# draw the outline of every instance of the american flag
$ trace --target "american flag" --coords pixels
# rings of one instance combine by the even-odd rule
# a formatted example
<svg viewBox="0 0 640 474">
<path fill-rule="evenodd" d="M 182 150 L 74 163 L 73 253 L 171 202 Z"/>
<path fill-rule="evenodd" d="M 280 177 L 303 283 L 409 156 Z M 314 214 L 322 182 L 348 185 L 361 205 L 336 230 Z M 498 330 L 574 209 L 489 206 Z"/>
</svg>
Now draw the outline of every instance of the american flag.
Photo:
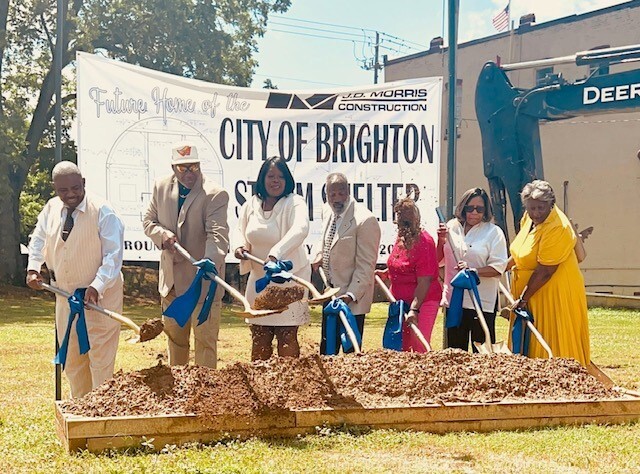
<svg viewBox="0 0 640 474">
<path fill-rule="evenodd" d="M 508 3 L 505 8 L 501 10 L 493 17 L 492 22 L 497 31 L 501 32 L 507 28 L 509 24 L 510 14 L 509 9 L 510 11 L 510 6 Z"/>
</svg>

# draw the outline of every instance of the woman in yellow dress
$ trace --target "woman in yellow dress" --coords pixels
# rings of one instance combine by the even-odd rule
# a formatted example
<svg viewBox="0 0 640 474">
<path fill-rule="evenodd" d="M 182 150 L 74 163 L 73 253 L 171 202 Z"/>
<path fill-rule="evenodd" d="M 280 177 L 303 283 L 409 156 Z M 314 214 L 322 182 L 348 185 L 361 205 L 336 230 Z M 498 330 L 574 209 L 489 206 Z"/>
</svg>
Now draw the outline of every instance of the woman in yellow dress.
<svg viewBox="0 0 640 474">
<path fill-rule="evenodd" d="M 536 327 L 549 345 L 555 357 L 574 358 L 584 366 L 590 364 L 590 348 L 586 296 L 583 277 L 580 271 L 575 250 L 577 237 L 569 219 L 555 204 L 555 195 L 549 183 L 541 180 L 535 180 L 524 187 L 520 197 L 526 210 L 521 222 L 520 230 L 510 247 L 511 256 L 509 264 L 513 272 L 513 293 L 517 307 L 529 309 L 534 318 Z M 533 336 L 529 345 L 528 357 L 547 357 L 546 352 Z"/>
</svg>

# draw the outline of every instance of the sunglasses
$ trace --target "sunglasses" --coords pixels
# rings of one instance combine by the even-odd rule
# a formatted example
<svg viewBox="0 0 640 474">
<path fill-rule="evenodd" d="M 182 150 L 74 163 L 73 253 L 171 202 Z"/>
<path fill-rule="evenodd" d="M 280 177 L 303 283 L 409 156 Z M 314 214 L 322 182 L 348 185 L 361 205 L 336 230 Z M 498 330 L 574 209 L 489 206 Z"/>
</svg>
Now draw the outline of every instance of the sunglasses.
<svg viewBox="0 0 640 474">
<path fill-rule="evenodd" d="M 484 214 L 485 210 L 485 206 L 481 206 L 465 205 L 464 208 L 465 213 L 470 213 L 474 211 L 474 210 L 479 213 L 482 214 Z"/>
<path fill-rule="evenodd" d="M 192 171 L 190 172 L 194 173 L 200 170 L 200 165 L 198 164 L 178 164 L 174 166 L 179 173 L 185 173 L 188 171 Z"/>
</svg>

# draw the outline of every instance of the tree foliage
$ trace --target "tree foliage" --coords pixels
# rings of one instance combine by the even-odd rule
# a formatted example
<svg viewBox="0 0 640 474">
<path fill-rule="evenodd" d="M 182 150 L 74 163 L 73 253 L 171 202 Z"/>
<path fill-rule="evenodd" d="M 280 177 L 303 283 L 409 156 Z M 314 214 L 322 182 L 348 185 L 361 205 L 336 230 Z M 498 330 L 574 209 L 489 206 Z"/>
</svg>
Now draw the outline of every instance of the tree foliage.
<svg viewBox="0 0 640 474">
<path fill-rule="evenodd" d="M 214 82 L 243 86 L 250 84 L 256 62 L 252 55 L 257 51 L 256 41 L 265 31 L 269 15 L 287 11 L 291 0 L 60 0 L 66 2 L 63 66 L 72 65 L 77 51 L 98 52 L 106 56 L 162 71 Z M 30 231 L 38 211 L 49 192 L 43 186 L 53 163 L 51 159 L 54 142 L 52 117 L 55 103 L 54 65 L 56 0 L 0 0 L 0 213 L 4 219 L 0 230 L 0 280 L 21 280 L 23 271 L 19 255 L 20 234 L 24 235 Z M 67 127 L 72 117 L 75 95 L 72 81 L 65 84 L 61 100 Z M 24 216 L 20 215 L 19 206 L 25 183 L 29 183 L 22 197 Z M 67 154 L 74 145 L 67 142 Z M 66 71 L 65 77 L 73 76 Z"/>
</svg>

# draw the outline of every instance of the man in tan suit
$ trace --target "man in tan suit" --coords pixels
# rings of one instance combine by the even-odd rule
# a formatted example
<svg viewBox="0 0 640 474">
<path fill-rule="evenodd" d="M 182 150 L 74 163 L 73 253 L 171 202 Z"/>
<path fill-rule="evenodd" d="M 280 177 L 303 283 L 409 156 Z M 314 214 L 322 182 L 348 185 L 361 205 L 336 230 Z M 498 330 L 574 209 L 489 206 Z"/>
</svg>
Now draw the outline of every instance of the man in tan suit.
<svg viewBox="0 0 640 474">
<path fill-rule="evenodd" d="M 143 221 L 144 231 L 162 251 L 160 263 L 159 289 L 162 299 L 163 312 L 176 297 L 184 294 L 196 276 L 197 268 L 178 254 L 174 246 L 176 242 L 182 246 L 196 259 L 209 258 L 214 262 L 221 278 L 224 278 L 225 258 L 228 251 L 228 226 L 227 221 L 228 193 L 202 175 L 196 146 L 185 144 L 172 148 L 172 164 L 173 174 L 158 180 L 155 184 L 151 201 Z M 196 322 L 209 285 L 209 281 L 204 281 L 200 299 L 189 320 L 183 328 L 174 319 L 164 317 L 165 332 L 169 339 L 169 364 L 174 365 L 187 365 L 189 360 L 191 326 L 194 325 L 195 349 L 195 364 L 215 368 L 217 363 L 217 346 L 223 289 L 218 286 L 208 319 L 200 325 Z"/>
<path fill-rule="evenodd" d="M 57 196 L 49 200 L 39 215 L 36 226 L 30 238 L 26 283 L 33 289 L 42 289 L 41 266 L 46 262 L 51 278 L 51 284 L 69 293 L 85 288 L 84 302 L 96 304 L 118 313 L 122 313 L 123 297 L 123 280 L 121 272 L 123 253 L 124 225 L 109 203 L 85 192 L 85 181 L 76 165 L 68 161 L 61 161 L 52 170 L 53 186 Z M 120 323 L 100 313 L 85 308 L 85 317 L 89 346 L 88 352 L 81 354 L 83 345 L 79 339 L 77 330 L 79 317 L 73 318 L 67 341 L 66 361 L 62 355 L 61 362 L 70 384 L 72 398 L 81 397 L 112 377 L 120 332 Z M 58 340 L 63 347 L 70 319 L 70 304 L 64 297 L 56 295 L 56 325 Z"/>
<path fill-rule="evenodd" d="M 339 297 L 348 305 L 355 317 L 361 334 L 363 334 L 365 314 L 370 311 L 374 290 L 374 272 L 378 255 L 381 232 L 379 224 L 374 215 L 363 205 L 354 201 L 350 196 L 349 182 L 342 173 L 331 173 L 326 180 L 326 198 L 327 202 L 323 208 L 323 224 L 322 239 L 314 247 L 311 260 L 314 271 L 322 266 L 331 286 L 340 288 Z M 326 319 L 323 314 L 320 354 L 326 354 L 326 342 L 325 333 Z"/>
</svg>

